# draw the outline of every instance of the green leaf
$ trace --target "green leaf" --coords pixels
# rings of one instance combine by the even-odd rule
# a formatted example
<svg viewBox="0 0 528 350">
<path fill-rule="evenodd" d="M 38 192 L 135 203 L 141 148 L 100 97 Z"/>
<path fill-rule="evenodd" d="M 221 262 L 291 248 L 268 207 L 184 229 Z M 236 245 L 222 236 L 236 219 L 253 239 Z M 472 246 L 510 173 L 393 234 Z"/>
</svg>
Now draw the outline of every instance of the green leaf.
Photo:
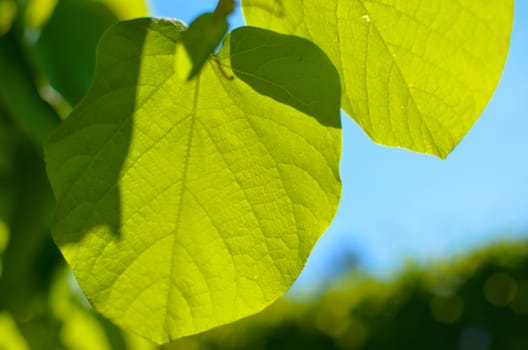
<svg viewBox="0 0 528 350">
<path fill-rule="evenodd" d="M 10 29 L 15 20 L 17 13 L 17 5 L 15 0 L 0 0 L 0 36 L 6 34 Z"/>
<path fill-rule="evenodd" d="M 26 138 L 18 135 L 15 130 L 10 130 L 12 139 L 10 147 L 13 164 L 7 173 L 0 177 L 3 182 L 0 188 L 0 197 L 8 202 L 3 204 L 4 208 L 0 214 L 0 220 L 5 220 L 9 233 L 9 241 L 2 257 L 2 272 L 0 276 L 0 310 L 9 310 L 16 318 L 29 321 L 30 315 L 37 313 L 34 300 L 46 293 L 54 269 L 60 261 L 60 255 L 49 234 L 49 228 L 54 206 L 53 196 L 46 175 L 44 162 L 42 158 L 42 151 Z"/>
<path fill-rule="evenodd" d="M 244 67 L 238 67 L 229 48 L 247 48 L 246 40 L 264 55 L 269 39 L 288 41 L 293 51 L 312 58 L 322 56 L 304 41 L 262 30 L 242 28 L 235 31 L 217 59 L 205 65 L 197 78 L 188 82 L 179 78 L 177 65 L 182 23 L 165 20 L 141 19 L 118 24 L 106 33 L 99 46 L 95 82 L 88 94 L 51 138 L 46 150 L 48 173 L 58 202 L 53 228 L 54 237 L 85 293 L 97 309 L 119 325 L 160 343 L 228 323 L 259 311 L 285 293 L 301 271 L 314 244 L 330 223 L 337 208 L 341 186 L 338 172 L 341 144 L 338 103 L 333 107 L 333 120 L 315 107 L 313 115 L 308 115 L 257 92 L 241 79 L 231 77 L 228 67 L 244 72 Z M 336 74 L 314 78 L 314 82 L 326 87 L 340 83 Z M 329 71 L 330 60 L 319 60 L 320 69 Z M 287 85 L 298 92 L 301 81 Z"/>
<path fill-rule="evenodd" d="M 340 72 L 343 88 L 342 106 L 347 113 L 352 116 L 373 140 L 379 143 L 431 154 L 444 158 L 468 131 L 486 106 L 498 82 L 508 50 L 512 22 L 513 0 L 482 1 L 478 0 L 433 0 L 424 2 L 420 0 L 331 0 L 322 2 L 317 0 L 257 1 L 245 0 L 244 9 L 248 23 L 281 32 L 298 35 L 312 40 L 328 54 Z"/>
<path fill-rule="evenodd" d="M 30 137 L 41 148 L 54 129 L 59 123 L 60 119 L 51 106 L 42 99 L 35 85 L 31 67 L 24 54 L 23 49 L 18 42 L 15 31 L 12 31 L 7 34 L 0 37 L 0 76 L 2 80 L 0 84 L 0 118 L 7 118 L 11 120 Z"/>
<path fill-rule="evenodd" d="M 102 1 L 84 0 L 60 0 L 51 16 L 42 29 L 39 37 L 33 48 L 37 64 L 45 73 L 51 85 L 72 105 L 77 104 L 86 92 L 92 81 L 95 63 L 95 53 L 97 44 L 102 34 L 108 27 L 122 19 L 138 17 L 146 15 L 145 0 L 124 1 L 120 0 L 106 0 Z"/>
<path fill-rule="evenodd" d="M 0 315 L 0 348 L 5 349 L 14 349 L 25 350 L 30 349 L 26 341 L 23 336 L 20 332 L 17 326 L 15 321 L 9 313 L 1 310 Z"/>
</svg>

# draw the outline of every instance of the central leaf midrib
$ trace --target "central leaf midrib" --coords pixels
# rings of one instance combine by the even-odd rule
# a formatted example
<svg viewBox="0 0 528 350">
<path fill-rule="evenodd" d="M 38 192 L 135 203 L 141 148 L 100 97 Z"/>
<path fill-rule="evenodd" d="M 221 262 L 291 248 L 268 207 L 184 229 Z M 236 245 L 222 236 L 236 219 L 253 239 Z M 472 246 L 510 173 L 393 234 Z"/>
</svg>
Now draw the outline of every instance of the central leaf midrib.
<svg viewBox="0 0 528 350">
<path fill-rule="evenodd" d="M 175 264 L 174 253 L 177 243 L 177 234 L 180 224 L 183 205 L 183 199 L 185 188 L 185 184 L 188 172 L 190 154 L 194 131 L 194 126 L 196 121 L 196 117 L 198 106 L 199 87 L 200 81 L 200 75 L 197 75 L 196 81 L 191 114 L 191 121 L 188 141 L 187 143 L 183 169 L 182 174 L 180 196 L 173 235 L 173 239 L 170 269 L 167 291 L 166 305 L 169 305 L 173 289 L 172 284 Z M 164 328 L 166 333 L 170 337 L 171 333 L 167 323 L 168 319 L 169 309 L 167 306 L 165 309 Z M 192 315 L 191 316 L 191 322 L 193 322 Z"/>
</svg>

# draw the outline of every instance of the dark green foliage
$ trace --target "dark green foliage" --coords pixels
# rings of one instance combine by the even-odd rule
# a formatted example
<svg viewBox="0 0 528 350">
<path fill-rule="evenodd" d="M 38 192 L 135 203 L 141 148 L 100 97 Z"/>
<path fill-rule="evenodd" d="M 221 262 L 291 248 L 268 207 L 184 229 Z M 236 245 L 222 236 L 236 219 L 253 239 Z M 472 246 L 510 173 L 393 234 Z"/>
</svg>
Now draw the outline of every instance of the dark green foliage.
<svg viewBox="0 0 528 350">
<path fill-rule="evenodd" d="M 52 16 L 44 26 L 38 41 L 35 46 L 35 56 L 39 65 L 48 73 L 48 78 L 52 86 L 61 93 L 68 102 L 73 105 L 79 102 L 90 85 L 95 65 L 95 51 L 99 38 L 108 27 L 118 21 L 117 16 L 108 8 L 100 2 L 72 0 L 60 0 Z M 72 17 L 72 13 L 78 14 Z"/>
<path fill-rule="evenodd" d="M 479 252 L 459 262 L 454 266 L 439 265 L 432 269 L 411 269 L 392 282 L 385 282 L 366 277 L 351 276 L 349 280 L 312 302 L 298 303 L 282 300 L 260 315 L 250 319 L 172 344 L 166 349 L 178 349 L 180 345 L 199 344 L 199 349 L 360 349 L 368 350 L 411 349 L 517 350 L 528 349 L 528 243 L 515 245 L 503 245 Z"/>
</svg>

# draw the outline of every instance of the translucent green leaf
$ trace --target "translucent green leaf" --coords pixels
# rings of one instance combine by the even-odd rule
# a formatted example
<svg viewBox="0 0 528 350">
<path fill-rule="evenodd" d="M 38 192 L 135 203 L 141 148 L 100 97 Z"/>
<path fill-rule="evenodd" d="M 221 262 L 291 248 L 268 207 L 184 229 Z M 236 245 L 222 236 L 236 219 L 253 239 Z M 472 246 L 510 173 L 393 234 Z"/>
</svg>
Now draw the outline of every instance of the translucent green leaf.
<svg viewBox="0 0 528 350">
<path fill-rule="evenodd" d="M 310 115 L 260 94 L 230 70 L 250 73 L 230 59 L 250 42 L 254 50 L 266 53 L 269 38 L 288 41 L 292 51 L 311 59 L 318 56 L 320 69 L 329 72 L 330 61 L 313 45 L 306 45 L 306 41 L 261 30 L 242 28 L 235 31 L 217 59 L 205 65 L 197 78 L 188 82 L 179 78 L 178 49 L 183 25 L 173 21 L 141 19 L 116 25 L 104 35 L 99 47 L 95 82 L 85 98 L 52 137 L 46 149 L 48 172 L 58 203 L 53 228 L 54 237 L 87 296 L 98 310 L 118 324 L 160 343 L 227 323 L 259 311 L 283 294 L 298 276 L 314 244 L 332 220 L 340 195 L 339 162 L 341 143 L 338 102 L 328 107 L 335 112 L 333 118 L 317 109 Z M 311 82 L 339 90 L 338 74 L 319 76 Z M 275 82 L 298 92 L 305 81 Z M 311 96 L 309 92 L 295 94 L 299 100 Z"/>
<path fill-rule="evenodd" d="M 244 7 L 247 23 L 311 39 L 326 52 L 340 71 L 343 87 L 342 107 L 352 116 L 373 140 L 382 144 L 433 154 L 443 158 L 453 149 L 477 119 L 487 104 L 498 82 L 507 53 L 512 24 L 513 0 L 484 1 L 478 0 L 371 0 L 292 0 L 284 1 L 262 0 L 245 0 Z"/>
</svg>

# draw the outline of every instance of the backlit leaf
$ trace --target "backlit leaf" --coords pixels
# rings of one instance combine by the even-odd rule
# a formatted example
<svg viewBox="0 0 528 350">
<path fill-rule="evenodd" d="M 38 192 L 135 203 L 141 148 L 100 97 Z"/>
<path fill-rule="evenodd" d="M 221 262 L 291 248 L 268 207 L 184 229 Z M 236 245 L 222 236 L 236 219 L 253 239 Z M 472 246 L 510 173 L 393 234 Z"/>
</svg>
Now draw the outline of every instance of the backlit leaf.
<svg viewBox="0 0 528 350">
<path fill-rule="evenodd" d="M 443 158 L 453 149 L 481 114 L 497 85 L 508 50 L 512 24 L 513 0 L 494 0 L 490 1 L 472 0 L 325 0 L 247 0 L 243 2 L 247 23 L 282 32 L 296 35 L 311 39 L 328 54 L 340 72 L 343 88 L 342 107 L 366 132 L 375 142 L 436 155 Z"/>
<path fill-rule="evenodd" d="M 183 25 L 177 21 L 141 19 L 118 24 L 106 33 L 99 46 L 95 82 L 88 94 L 52 136 L 46 150 L 48 173 L 58 202 L 53 228 L 54 237 L 87 296 L 98 310 L 118 324 L 160 343 L 227 323 L 259 311 L 285 293 L 301 271 L 314 244 L 332 220 L 340 197 L 339 161 L 341 145 L 338 98 L 327 100 L 327 94 L 313 99 L 312 84 L 339 92 L 339 78 L 329 59 L 314 45 L 305 40 L 254 28 L 240 28 L 229 36 L 217 59 L 210 60 L 195 79 L 188 82 L 179 78 L 178 52 Z M 312 72 L 304 72 L 309 85 L 294 68 L 289 78 L 273 75 L 262 56 L 245 57 L 257 63 L 252 67 L 237 63 L 235 55 L 247 55 L 249 50 L 272 56 L 286 44 L 291 48 L 282 69 L 287 70 L 292 58 L 303 57 L 306 67 L 317 66 L 326 74 L 311 76 Z M 275 100 L 273 95 L 282 92 L 299 101 L 294 108 Z M 260 78 L 276 85 L 274 90 L 264 89 L 267 97 L 256 91 Z M 238 76 L 255 75 L 249 84 Z M 306 115 L 302 106 L 308 106 Z"/>
</svg>

